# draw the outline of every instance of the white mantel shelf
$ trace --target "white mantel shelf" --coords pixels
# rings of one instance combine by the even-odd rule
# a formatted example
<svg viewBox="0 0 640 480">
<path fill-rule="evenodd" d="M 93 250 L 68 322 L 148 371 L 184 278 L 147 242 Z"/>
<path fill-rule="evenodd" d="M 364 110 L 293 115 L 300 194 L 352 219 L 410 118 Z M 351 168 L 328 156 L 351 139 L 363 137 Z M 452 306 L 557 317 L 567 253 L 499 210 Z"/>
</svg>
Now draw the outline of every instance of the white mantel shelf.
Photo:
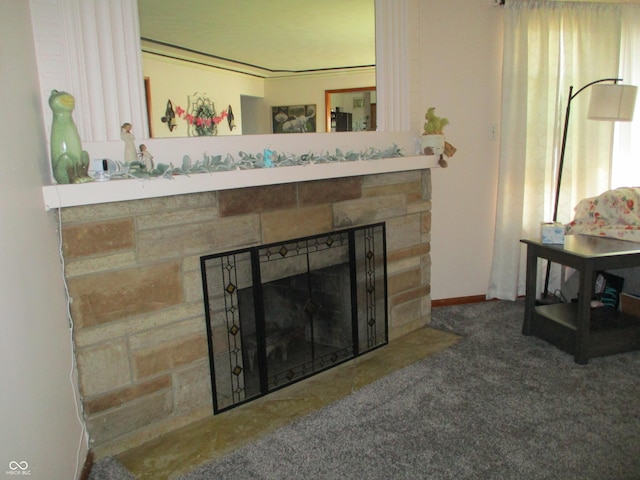
<svg viewBox="0 0 640 480">
<path fill-rule="evenodd" d="M 153 155 L 155 163 L 181 165 L 184 154 L 189 156 L 195 162 L 202 158 L 203 153 L 224 155 L 229 152 L 236 158 L 239 151 L 256 154 L 266 148 L 297 155 L 313 152 L 334 152 L 337 148 L 344 152 L 364 152 L 371 148 L 383 151 L 393 145 L 398 146 L 406 155 L 401 157 L 313 164 L 294 166 L 225 171 L 174 176 L 170 179 L 161 178 L 112 180 L 82 184 L 49 185 L 43 187 L 45 209 L 50 209 L 152 198 L 158 197 L 326 179 L 435 168 L 438 168 L 438 156 L 417 155 L 416 136 L 410 132 L 349 132 L 345 133 L 320 133 L 207 137 L 192 137 L 184 139 L 147 139 L 142 141 Z M 92 159 L 110 158 L 116 160 L 123 157 L 123 143 L 119 141 L 83 143 Z"/>
<path fill-rule="evenodd" d="M 44 202 L 46 210 L 75 206 L 124 201 L 185 194 L 297 182 L 375 174 L 416 170 L 438 167 L 438 157 L 422 155 L 370 160 L 364 160 L 257 169 L 225 171 L 210 173 L 201 173 L 190 175 L 177 175 L 169 179 L 162 178 L 144 179 L 127 179 L 72 185 L 52 185 L 43 187 Z"/>
</svg>

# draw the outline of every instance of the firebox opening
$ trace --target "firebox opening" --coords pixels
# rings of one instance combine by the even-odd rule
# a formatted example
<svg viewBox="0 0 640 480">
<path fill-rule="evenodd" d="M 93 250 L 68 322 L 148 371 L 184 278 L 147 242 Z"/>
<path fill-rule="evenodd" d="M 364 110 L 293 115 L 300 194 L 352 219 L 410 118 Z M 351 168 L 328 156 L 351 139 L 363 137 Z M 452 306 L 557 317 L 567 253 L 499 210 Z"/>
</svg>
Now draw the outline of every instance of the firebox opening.
<svg viewBox="0 0 640 480">
<path fill-rule="evenodd" d="M 201 258 L 208 334 L 214 409 L 215 413 L 231 408 L 337 365 L 387 343 L 386 254 L 384 223 L 243 250 L 208 256 Z"/>
</svg>

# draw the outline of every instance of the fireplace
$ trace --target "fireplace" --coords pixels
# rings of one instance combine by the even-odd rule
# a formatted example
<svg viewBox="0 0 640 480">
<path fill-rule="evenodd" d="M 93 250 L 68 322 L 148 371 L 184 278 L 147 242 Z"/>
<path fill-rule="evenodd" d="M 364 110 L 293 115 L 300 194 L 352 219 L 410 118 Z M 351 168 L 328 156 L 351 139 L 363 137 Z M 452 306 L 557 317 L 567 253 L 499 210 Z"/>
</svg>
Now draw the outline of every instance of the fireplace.
<svg viewBox="0 0 640 480">
<path fill-rule="evenodd" d="M 430 317 L 430 257 L 431 179 L 429 170 L 423 170 L 189 194 L 65 208 L 61 209 L 65 266 L 74 323 L 74 344 L 83 409 L 92 449 L 100 456 L 118 453 L 211 415 L 213 410 L 206 313 L 204 307 L 201 260 L 203 256 L 273 245 L 297 243 L 289 239 L 328 237 L 330 233 L 384 222 L 386 263 L 382 261 L 382 249 L 376 244 L 375 275 L 387 270 L 386 298 L 376 284 L 375 305 L 389 304 L 376 309 L 376 322 L 387 312 L 389 342 L 427 324 Z M 345 292 L 342 261 L 321 263 L 322 269 L 313 281 L 326 281 Z M 276 275 L 265 272 L 262 280 L 274 281 L 261 294 L 272 302 L 283 287 Z M 363 238 L 356 235 L 357 272 L 365 270 Z M 267 357 L 275 363 L 283 362 L 282 348 L 274 348 Z M 366 352 L 366 332 L 357 333 L 359 354 Z M 367 289 L 359 288 L 358 309 L 364 308 Z M 375 339 L 384 341 L 384 325 L 376 323 Z M 248 284 L 238 282 L 239 296 L 251 295 Z M 252 261 L 244 260 L 238 264 L 250 274 Z M 239 358 L 241 368 L 251 371 L 248 358 Z M 288 361 L 294 356 L 296 340 L 286 352 Z M 345 256 L 341 249 L 331 249 L 332 255 Z M 341 319 L 333 329 L 344 332 Z M 276 388 L 291 382 L 285 377 Z M 279 253 L 273 257 L 283 264 Z M 252 372 L 260 372 L 256 362 Z M 260 349 L 256 341 L 256 360 Z M 212 328 L 221 328 L 219 321 Z"/>
<path fill-rule="evenodd" d="M 239 250 L 205 256 L 201 260 L 214 413 L 221 412 L 262 396 L 361 355 L 383 345 L 388 342 L 385 223 L 381 223 Z"/>
</svg>

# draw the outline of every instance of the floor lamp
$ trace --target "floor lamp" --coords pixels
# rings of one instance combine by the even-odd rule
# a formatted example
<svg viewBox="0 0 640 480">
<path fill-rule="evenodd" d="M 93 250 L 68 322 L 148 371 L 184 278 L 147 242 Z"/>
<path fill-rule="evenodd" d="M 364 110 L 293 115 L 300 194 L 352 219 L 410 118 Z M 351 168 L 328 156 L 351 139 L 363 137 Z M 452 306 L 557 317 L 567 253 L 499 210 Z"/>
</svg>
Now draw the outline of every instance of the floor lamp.
<svg viewBox="0 0 640 480">
<path fill-rule="evenodd" d="M 593 87 L 591 91 L 591 98 L 588 113 L 588 119 L 610 121 L 631 121 L 633 117 L 638 86 L 617 84 L 623 79 L 615 78 L 606 78 L 587 83 L 573 94 L 573 86 L 570 86 L 565 116 L 565 120 L 556 180 L 556 184 L 553 215 L 553 222 L 557 221 L 560 194 L 565 152 L 572 100 L 579 94 L 589 87 Z M 546 273 L 543 298 L 548 298 L 548 290 L 551 262 L 547 262 Z"/>
</svg>

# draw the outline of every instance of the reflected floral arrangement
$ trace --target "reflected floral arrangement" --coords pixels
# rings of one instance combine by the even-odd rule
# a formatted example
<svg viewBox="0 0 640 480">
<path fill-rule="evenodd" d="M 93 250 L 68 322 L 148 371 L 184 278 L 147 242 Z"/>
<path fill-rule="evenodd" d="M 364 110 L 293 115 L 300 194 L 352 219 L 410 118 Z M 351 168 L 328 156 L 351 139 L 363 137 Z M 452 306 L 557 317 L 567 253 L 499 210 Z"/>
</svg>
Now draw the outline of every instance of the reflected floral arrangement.
<svg viewBox="0 0 640 480">
<path fill-rule="evenodd" d="M 214 102 L 205 96 L 194 95 L 189 100 L 188 112 L 178 105 L 176 108 L 176 117 L 185 119 L 190 127 L 189 132 L 191 136 L 210 136 L 217 135 L 217 125 L 227 118 L 227 111 L 223 110 L 219 116 L 216 112 Z"/>
<path fill-rule="evenodd" d="M 166 123 L 171 132 L 177 127 L 177 119 L 182 119 L 186 121 L 188 125 L 188 132 L 189 136 L 213 136 L 218 134 L 218 126 L 225 118 L 228 122 L 230 131 L 235 127 L 234 116 L 230 105 L 218 115 L 216 111 L 214 102 L 205 95 L 201 95 L 196 93 L 196 94 L 189 96 L 189 104 L 186 109 L 178 105 L 174 105 L 172 101 L 168 100 L 165 114 L 161 119 L 162 123 Z"/>
</svg>

